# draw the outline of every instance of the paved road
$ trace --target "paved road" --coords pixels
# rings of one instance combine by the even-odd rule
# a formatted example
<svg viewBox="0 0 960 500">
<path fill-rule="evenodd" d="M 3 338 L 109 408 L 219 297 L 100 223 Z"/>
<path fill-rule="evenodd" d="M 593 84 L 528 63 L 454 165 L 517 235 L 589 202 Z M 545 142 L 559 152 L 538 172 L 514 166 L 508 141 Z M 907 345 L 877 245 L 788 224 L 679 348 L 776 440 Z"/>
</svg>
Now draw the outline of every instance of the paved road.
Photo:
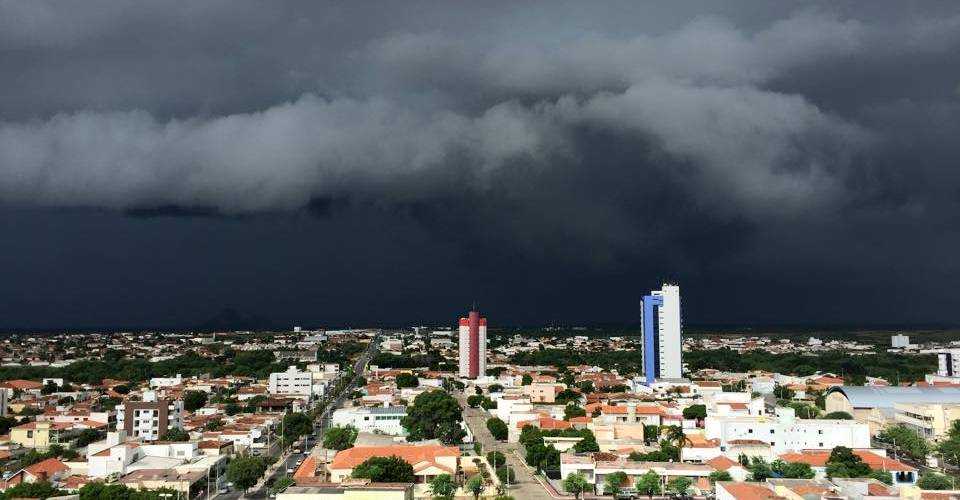
<svg viewBox="0 0 960 500">
<path fill-rule="evenodd" d="M 458 391 L 456 395 L 464 409 L 463 414 L 465 423 L 469 426 L 477 442 L 481 444 L 484 455 L 490 451 L 500 451 L 506 456 L 508 465 L 513 468 L 516 474 L 516 483 L 509 486 L 507 494 L 519 499 L 546 500 L 553 500 L 541 484 L 534 478 L 532 474 L 513 452 L 520 446 L 515 443 L 506 443 L 495 440 L 486 427 L 486 420 L 491 416 L 480 408 L 471 408 L 466 404 L 464 395 Z"/>
<path fill-rule="evenodd" d="M 324 408 L 322 413 L 315 418 L 315 434 L 319 437 L 315 439 L 308 439 L 300 444 L 304 453 L 292 453 L 284 459 L 282 465 L 276 468 L 259 487 L 249 491 L 245 495 L 241 492 L 234 492 L 218 495 L 216 499 L 233 500 L 244 498 L 267 498 L 270 486 L 279 478 L 288 474 L 288 469 L 293 468 L 298 460 L 307 456 L 318 443 L 322 443 L 323 433 L 330 425 L 330 413 L 341 405 L 357 387 L 356 378 L 331 398 L 329 397 L 322 399 L 317 405 Z M 379 336 L 372 339 L 369 347 L 357 360 L 353 367 L 355 374 L 363 375 L 369 362 L 378 350 Z"/>
</svg>

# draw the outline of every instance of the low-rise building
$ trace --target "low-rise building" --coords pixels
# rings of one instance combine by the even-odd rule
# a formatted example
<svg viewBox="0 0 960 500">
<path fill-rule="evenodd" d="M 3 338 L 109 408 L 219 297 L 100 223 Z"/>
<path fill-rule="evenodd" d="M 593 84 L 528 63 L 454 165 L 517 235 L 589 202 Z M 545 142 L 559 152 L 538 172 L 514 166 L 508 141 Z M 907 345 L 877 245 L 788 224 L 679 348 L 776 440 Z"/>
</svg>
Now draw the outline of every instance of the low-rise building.
<svg viewBox="0 0 960 500">
<path fill-rule="evenodd" d="M 362 432 L 378 433 L 399 436 L 407 435 L 406 429 L 400 424 L 401 420 L 407 414 L 405 406 L 389 406 L 385 407 L 355 407 L 338 409 L 334 411 L 331 420 L 333 426 L 351 426 Z"/>
<path fill-rule="evenodd" d="M 380 456 L 398 456 L 408 463 L 413 467 L 417 483 L 423 483 L 428 482 L 440 474 L 455 474 L 459 467 L 461 453 L 459 448 L 454 446 L 430 445 L 391 445 L 389 446 L 357 446 L 338 452 L 328 467 L 331 482 L 339 483 L 351 476 L 353 469 L 371 457 Z"/>
<path fill-rule="evenodd" d="M 776 416 L 708 416 L 705 420 L 704 434 L 707 439 L 720 439 L 721 451 L 733 444 L 742 444 L 746 442 L 758 442 L 769 446 L 772 453 L 779 454 L 790 451 L 813 450 L 830 450 L 837 446 L 844 446 L 850 448 L 870 448 L 869 427 L 865 424 L 850 420 L 797 419 L 793 408 L 776 408 Z"/>
</svg>

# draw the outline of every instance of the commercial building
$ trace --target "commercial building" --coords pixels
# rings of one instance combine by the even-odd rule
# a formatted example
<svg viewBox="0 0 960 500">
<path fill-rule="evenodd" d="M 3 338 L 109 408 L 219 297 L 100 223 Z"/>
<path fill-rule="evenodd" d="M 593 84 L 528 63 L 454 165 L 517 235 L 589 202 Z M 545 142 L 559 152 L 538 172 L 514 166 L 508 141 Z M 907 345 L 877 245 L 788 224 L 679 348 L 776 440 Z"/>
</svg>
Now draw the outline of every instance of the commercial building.
<svg viewBox="0 0 960 500">
<path fill-rule="evenodd" d="M 159 440 L 172 428 L 183 428 L 183 401 L 177 400 L 157 399 L 155 393 L 147 390 L 143 395 L 143 401 L 125 401 L 115 408 L 117 415 L 117 429 L 126 431 L 126 435 L 146 441 L 154 441 Z"/>
<path fill-rule="evenodd" d="M 648 386 L 658 379 L 679 379 L 682 375 L 682 328 L 680 306 L 680 295 L 679 286 L 664 284 L 661 290 L 655 290 L 642 298 L 642 322 L 644 377 Z"/>
<path fill-rule="evenodd" d="M 949 405 L 960 404 L 960 387 L 904 387 L 841 386 L 830 388 L 825 399 L 825 412 L 843 411 L 851 414 L 855 420 L 867 423 L 870 427 L 871 434 L 876 434 L 886 426 L 895 422 L 896 404 L 936 404 Z"/>
<path fill-rule="evenodd" d="M 401 420 L 407 414 L 405 406 L 389 406 L 387 407 L 355 407 L 338 409 L 334 411 L 331 421 L 333 426 L 352 426 L 360 432 L 376 433 L 399 436 L 407 435 L 405 428 L 400 424 Z"/>
<path fill-rule="evenodd" d="M 922 403 L 897 403 L 894 407 L 894 421 L 909 428 L 926 439 L 938 441 L 946 436 L 954 421 L 960 419 L 960 404 Z"/>
<path fill-rule="evenodd" d="M 486 351 L 487 321 L 485 317 L 481 317 L 475 305 L 467 316 L 459 319 L 459 377 L 475 379 L 486 374 Z"/>
</svg>

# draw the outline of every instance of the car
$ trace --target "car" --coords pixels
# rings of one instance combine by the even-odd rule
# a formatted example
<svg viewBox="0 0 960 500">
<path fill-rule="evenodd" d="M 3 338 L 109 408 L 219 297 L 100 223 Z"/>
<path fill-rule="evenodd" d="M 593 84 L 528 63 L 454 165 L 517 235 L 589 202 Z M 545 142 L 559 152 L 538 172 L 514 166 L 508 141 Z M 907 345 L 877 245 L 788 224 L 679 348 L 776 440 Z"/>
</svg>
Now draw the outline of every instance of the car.
<svg viewBox="0 0 960 500">
<path fill-rule="evenodd" d="M 286 469 L 287 474 L 293 474 L 295 471 L 295 469 L 291 467 L 289 468 Z"/>
</svg>

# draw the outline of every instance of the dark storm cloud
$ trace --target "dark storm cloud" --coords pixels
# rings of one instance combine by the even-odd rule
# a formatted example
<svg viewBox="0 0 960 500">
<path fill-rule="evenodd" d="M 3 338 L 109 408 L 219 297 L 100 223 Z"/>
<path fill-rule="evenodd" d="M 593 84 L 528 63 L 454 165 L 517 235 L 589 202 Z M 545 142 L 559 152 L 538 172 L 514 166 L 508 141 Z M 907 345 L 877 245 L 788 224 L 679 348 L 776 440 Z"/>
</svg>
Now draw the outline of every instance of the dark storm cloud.
<svg viewBox="0 0 960 500">
<path fill-rule="evenodd" d="M 955 276 L 960 270 L 944 249 L 958 243 L 960 96 L 960 9 L 950 2 L 917 4 L 836 2 L 718 5 L 714 2 L 678 2 L 667 6 L 626 3 L 592 11 L 577 3 L 451 5 L 431 2 L 266 4 L 253 2 L 179 2 L 145 5 L 133 2 L 94 0 L 78 5 L 0 0 L 0 201 L 9 206 L 109 209 L 139 217 L 284 214 L 308 213 L 331 218 L 364 215 L 413 220 L 436 238 L 455 242 L 465 261 L 477 266 L 530 265 L 532 280 L 554 266 L 573 266 L 591 284 L 611 272 L 717 282 L 742 279 L 744 289 L 789 279 L 797 290 L 816 290 L 821 274 L 846 277 L 867 287 L 917 286 L 930 276 Z M 920 250 L 906 241 L 930 242 Z"/>
</svg>

